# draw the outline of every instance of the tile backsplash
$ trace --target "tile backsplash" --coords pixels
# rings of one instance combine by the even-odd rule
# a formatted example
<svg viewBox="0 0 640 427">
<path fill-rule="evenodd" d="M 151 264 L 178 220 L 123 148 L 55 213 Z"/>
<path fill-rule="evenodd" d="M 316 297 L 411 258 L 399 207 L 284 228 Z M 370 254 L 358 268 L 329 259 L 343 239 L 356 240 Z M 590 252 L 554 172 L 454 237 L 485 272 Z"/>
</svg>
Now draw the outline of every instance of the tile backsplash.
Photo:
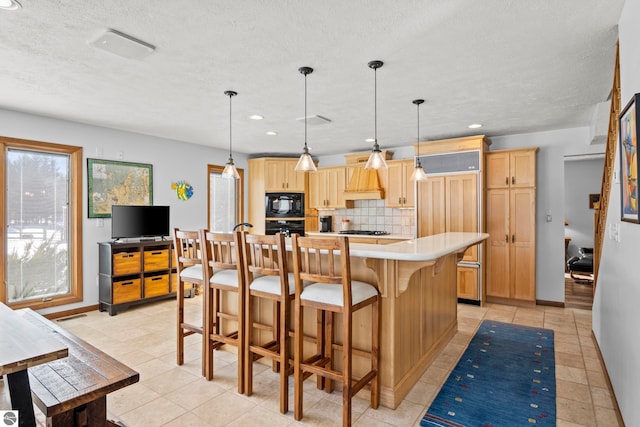
<svg viewBox="0 0 640 427">
<path fill-rule="evenodd" d="M 415 209 L 408 209 L 386 208 L 384 200 L 356 200 L 354 203 L 354 208 L 331 210 L 318 210 L 320 216 L 332 216 L 332 231 L 340 231 L 342 219 L 350 219 L 350 228 L 354 230 L 369 230 L 386 231 L 393 235 L 416 236 Z"/>
</svg>

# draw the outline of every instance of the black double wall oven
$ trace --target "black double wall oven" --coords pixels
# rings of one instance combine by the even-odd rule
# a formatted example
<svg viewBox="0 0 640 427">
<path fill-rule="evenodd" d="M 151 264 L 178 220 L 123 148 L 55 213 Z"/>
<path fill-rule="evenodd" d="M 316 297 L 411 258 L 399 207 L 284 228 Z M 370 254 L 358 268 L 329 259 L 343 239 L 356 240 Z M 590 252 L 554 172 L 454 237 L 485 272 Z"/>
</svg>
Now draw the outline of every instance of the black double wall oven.
<svg viewBox="0 0 640 427">
<path fill-rule="evenodd" d="M 282 232 L 288 235 L 296 233 L 304 236 L 305 197 L 303 193 L 265 193 L 265 234 L 270 235 Z"/>
</svg>

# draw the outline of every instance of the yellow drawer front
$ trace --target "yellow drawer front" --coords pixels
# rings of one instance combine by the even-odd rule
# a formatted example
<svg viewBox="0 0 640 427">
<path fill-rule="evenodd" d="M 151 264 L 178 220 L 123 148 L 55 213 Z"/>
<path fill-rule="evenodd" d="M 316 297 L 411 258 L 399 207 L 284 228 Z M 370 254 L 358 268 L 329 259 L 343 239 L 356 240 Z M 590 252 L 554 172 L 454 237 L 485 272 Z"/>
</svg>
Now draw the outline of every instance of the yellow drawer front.
<svg viewBox="0 0 640 427">
<path fill-rule="evenodd" d="M 169 290 L 169 275 L 159 275 L 161 276 L 146 277 L 144 280 L 144 296 L 145 298 L 168 294 Z"/>
<path fill-rule="evenodd" d="M 115 304 L 132 301 L 140 299 L 141 293 L 141 279 L 135 279 L 120 281 L 113 282 L 113 303 Z"/>
<path fill-rule="evenodd" d="M 176 292 L 176 291 L 178 287 L 178 277 L 177 273 L 171 273 L 170 278 L 171 283 L 170 284 L 170 292 Z"/>
<path fill-rule="evenodd" d="M 147 271 L 166 269 L 169 267 L 169 253 L 168 249 L 159 250 L 144 251 L 144 270 Z"/>
<path fill-rule="evenodd" d="M 140 258 L 140 252 L 121 252 L 113 254 L 113 275 L 120 275 L 131 274 L 140 272 L 141 267 Z"/>
</svg>

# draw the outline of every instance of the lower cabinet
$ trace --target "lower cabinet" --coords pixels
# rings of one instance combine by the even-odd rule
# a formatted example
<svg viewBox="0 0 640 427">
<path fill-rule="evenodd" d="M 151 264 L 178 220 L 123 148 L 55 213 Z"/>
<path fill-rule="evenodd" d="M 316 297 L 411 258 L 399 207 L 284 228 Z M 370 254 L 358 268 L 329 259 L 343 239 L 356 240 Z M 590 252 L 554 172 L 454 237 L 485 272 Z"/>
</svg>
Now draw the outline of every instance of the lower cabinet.
<svg viewBox="0 0 640 427">
<path fill-rule="evenodd" d="M 462 264 L 458 264 L 457 271 L 457 280 L 458 298 L 467 300 L 480 301 L 479 288 L 479 276 L 480 270 L 478 267 L 468 266 L 463 266 Z"/>
<path fill-rule="evenodd" d="M 123 243 L 113 242 L 99 242 L 99 311 L 108 311 L 111 316 L 117 314 L 118 310 L 133 305 L 161 299 L 175 297 L 177 285 L 175 271 L 172 265 L 172 241 L 144 241 Z"/>
<path fill-rule="evenodd" d="M 513 190 L 499 189 L 487 190 L 487 231 L 490 235 L 487 246 L 488 250 L 487 297 L 496 302 L 507 300 L 524 302 L 536 304 L 535 225 L 535 188 L 518 188 Z"/>
</svg>

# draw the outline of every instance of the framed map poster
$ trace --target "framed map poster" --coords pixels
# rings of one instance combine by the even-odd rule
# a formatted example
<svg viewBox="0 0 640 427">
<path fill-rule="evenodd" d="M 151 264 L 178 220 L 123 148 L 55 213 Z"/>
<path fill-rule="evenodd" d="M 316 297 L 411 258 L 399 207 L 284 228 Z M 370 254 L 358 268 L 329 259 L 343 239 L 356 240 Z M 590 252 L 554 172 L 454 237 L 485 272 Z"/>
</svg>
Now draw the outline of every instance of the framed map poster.
<svg viewBox="0 0 640 427">
<path fill-rule="evenodd" d="M 152 165 L 148 164 L 124 162 L 88 158 L 87 162 L 88 184 L 88 218 L 111 218 L 111 205 L 153 205 L 153 186 Z"/>
</svg>

